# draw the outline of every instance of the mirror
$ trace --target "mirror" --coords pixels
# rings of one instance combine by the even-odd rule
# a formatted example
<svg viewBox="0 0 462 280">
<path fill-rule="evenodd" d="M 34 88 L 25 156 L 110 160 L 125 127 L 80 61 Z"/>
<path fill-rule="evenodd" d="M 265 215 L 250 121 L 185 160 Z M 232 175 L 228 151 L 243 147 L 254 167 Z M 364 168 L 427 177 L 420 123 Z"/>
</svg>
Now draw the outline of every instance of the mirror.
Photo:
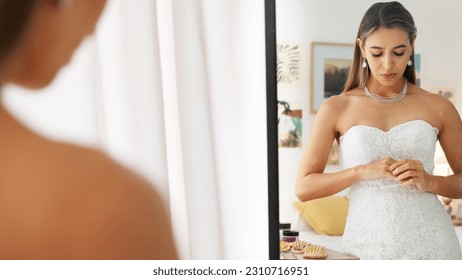
<svg viewBox="0 0 462 280">
<path fill-rule="evenodd" d="M 277 93 L 276 70 L 276 27 L 275 0 L 265 0 L 265 19 L 266 69 L 267 91 L 267 139 L 268 169 L 268 214 L 269 220 L 268 224 L 269 238 L 269 259 L 274 260 L 279 259 L 279 218 L 278 165 L 278 141 L 277 137 L 278 133 L 277 118 Z"/>
<path fill-rule="evenodd" d="M 278 258 L 276 253 L 279 249 L 278 233 L 276 221 L 291 223 L 299 232 L 310 229 L 298 213 L 293 204 L 297 199 L 294 193 L 295 180 L 304 147 L 309 137 L 318 101 L 323 98 L 312 94 L 312 89 L 317 87 L 317 68 L 316 58 L 326 52 L 334 55 L 340 64 L 349 59 L 344 55 L 355 42 L 355 38 L 359 24 L 365 12 L 375 1 L 353 0 L 346 1 L 290 0 L 266 1 L 267 44 L 271 43 L 268 38 L 277 38 L 276 47 L 277 58 L 286 64 L 275 66 L 274 50 L 267 45 L 268 111 L 278 109 L 279 131 L 274 131 L 275 116 L 268 112 L 268 143 L 269 165 L 278 165 L 268 168 L 269 175 L 270 207 L 279 207 L 279 213 L 270 213 L 270 258 Z M 459 111 L 462 109 L 462 52 L 462 2 L 450 0 L 434 1 L 424 1 L 402 0 L 401 2 L 413 15 L 418 31 L 415 47 L 417 76 L 421 87 L 429 91 L 442 94 L 451 100 Z M 342 169 L 342 163 L 338 153 L 337 147 L 333 146 L 330 160 L 325 172 L 333 172 Z M 450 172 L 441 149 L 437 148 L 435 160 L 435 171 L 446 175 Z M 317 236 L 312 242 L 328 246 L 338 244 L 341 236 Z M 274 12 L 268 8 L 275 4 L 275 19 L 270 18 Z M 294 114 L 286 115 L 280 113 L 288 109 Z M 271 201 L 271 196 L 278 196 L 279 202 Z M 272 33 L 274 21 L 276 25 L 276 33 Z M 272 89 L 275 83 L 278 89 Z M 274 75 L 273 69 L 279 70 Z M 459 241 L 462 236 L 459 230 Z"/>
</svg>

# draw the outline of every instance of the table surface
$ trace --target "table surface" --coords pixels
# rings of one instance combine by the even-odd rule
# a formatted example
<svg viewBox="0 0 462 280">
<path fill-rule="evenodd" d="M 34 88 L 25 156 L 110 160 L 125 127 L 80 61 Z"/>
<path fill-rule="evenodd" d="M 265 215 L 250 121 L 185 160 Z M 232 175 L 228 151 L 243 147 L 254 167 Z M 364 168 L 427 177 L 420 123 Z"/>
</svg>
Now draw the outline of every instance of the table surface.
<svg viewBox="0 0 462 280">
<path fill-rule="evenodd" d="M 326 248 L 327 253 L 328 255 L 326 259 L 329 260 L 358 260 L 360 259 L 356 257 L 348 254 L 343 253 L 333 250 Z M 287 252 L 281 252 L 280 257 L 281 260 L 306 260 L 303 258 L 303 254 L 295 254 L 289 251 Z"/>
</svg>

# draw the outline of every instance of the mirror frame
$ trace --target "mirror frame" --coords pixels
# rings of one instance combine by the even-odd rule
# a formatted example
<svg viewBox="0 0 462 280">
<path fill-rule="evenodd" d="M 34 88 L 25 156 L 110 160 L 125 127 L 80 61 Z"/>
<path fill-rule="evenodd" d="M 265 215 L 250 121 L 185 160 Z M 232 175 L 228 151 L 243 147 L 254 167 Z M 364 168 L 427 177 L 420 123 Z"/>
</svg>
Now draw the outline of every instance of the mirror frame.
<svg viewBox="0 0 462 280">
<path fill-rule="evenodd" d="M 277 75 L 276 71 L 277 65 L 276 40 L 276 13 L 275 0 L 265 0 L 265 33 L 266 55 L 266 68 L 267 124 L 267 161 L 268 183 L 268 222 L 269 244 L 269 260 L 279 260 L 279 250 L 279 185 L 278 162 L 278 145 L 277 106 Z"/>
</svg>

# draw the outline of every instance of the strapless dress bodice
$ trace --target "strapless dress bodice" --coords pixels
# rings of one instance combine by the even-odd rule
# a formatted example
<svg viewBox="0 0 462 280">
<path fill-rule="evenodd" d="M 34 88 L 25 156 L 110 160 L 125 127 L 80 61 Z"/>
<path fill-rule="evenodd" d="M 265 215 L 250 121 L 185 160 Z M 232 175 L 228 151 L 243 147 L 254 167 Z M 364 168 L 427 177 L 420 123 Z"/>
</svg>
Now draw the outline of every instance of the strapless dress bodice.
<svg viewBox="0 0 462 280">
<path fill-rule="evenodd" d="M 342 152 L 343 162 L 346 168 L 369 163 L 390 156 L 395 159 L 413 159 L 420 160 L 424 166 L 425 170 L 430 173 L 433 171 L 434 163 L 435 144 L 437 140 L 438 130 L 427 122 L 422 120 L 413 120 L 394 126 L 389 131 L 384 131 L 374 127 L 366 125 L 356 125 L 350 128 L 344 135 L 340 137 L 340 141 L 342 148 Z"/>
</svg>

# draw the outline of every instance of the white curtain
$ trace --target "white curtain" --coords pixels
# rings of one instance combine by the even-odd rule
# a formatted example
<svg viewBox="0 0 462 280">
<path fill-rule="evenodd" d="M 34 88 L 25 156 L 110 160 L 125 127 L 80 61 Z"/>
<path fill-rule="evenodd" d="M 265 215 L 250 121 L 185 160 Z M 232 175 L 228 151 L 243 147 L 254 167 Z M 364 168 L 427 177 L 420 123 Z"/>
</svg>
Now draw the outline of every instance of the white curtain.
<svg viewBox="0 0 462 280">
<path fill-rule="evenodd" d="M 182 259 L 268 259 L 266 124 L 264 0 L 187 0 L 167 1 L 140 0 L 134 1 L 110 0 L 94 36 L 86 41 L 77 52 L 70 65 L 63 70 L 53 84 L 39 92 L 32 92 L 10 86 L 6 88 L 3 101 L 12 113 L 38 132 L 60 140 L 98 147 L 107 151 L 110 155 L 148 178 L 163 196 L 170 209 L 177 248 Z"/>
</svg>

